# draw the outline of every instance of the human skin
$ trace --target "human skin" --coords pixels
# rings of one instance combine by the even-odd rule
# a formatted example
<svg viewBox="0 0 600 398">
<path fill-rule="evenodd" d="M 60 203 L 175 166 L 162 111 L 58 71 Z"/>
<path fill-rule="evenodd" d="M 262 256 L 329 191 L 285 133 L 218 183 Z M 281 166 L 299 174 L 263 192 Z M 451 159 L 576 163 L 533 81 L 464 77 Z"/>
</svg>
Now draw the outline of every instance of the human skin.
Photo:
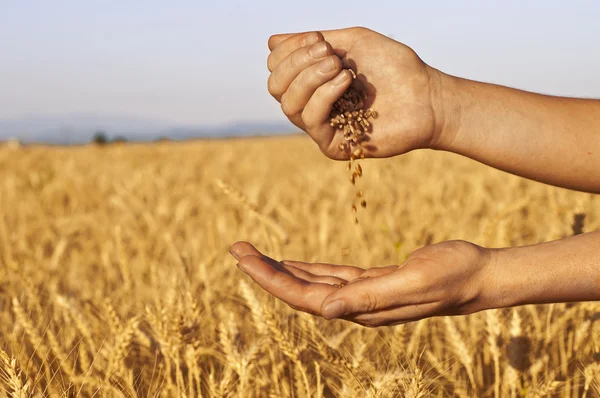
<svg viewBox="0 0 600 398">
<path fill-rule="evenodd" d="M 279 35 L 270 37 L 267 66 L 271 72 L 268 82 L 269 92 L 281 103 L 283 111 L 293 123 L 308 133 L 326 156 L 340 161 L 349 156 L 337 148 L 341 138 L 329 124 L 329 113 L 333 104 L 350 84 L 356 84 L 368 94 L 367 105 L 376 109 L 380 116 L 374 124 L 366 152 L 366 157 L 389 157 L 424 148 L 454 152 L 517 175 L 553 185 L 595 193 L 600 193 L 600 101 L 548 96 L 449 76 L 425 64 L 411 48 L 363 27 L 342 30 Z M 516 248 L 488 249 L 463 241 L 450 241 L 424 247 L 414 252 L 403 265 L 365 269 L 356 267 L 283 261 L 279 262 L 265 256 L 248 243 L 239 241 L 231 249 L 239 267 L 262 287 L 294 308 L 327 318 L 342 318 L 367 326 L 393 325 L 438 315 L 466 314 L 486 309 L 538 303 L 598 300 L 600 295 L 600 231 L 552 242 Z M 351 67 L 358 72 L 358 78 L 353 82 L 346 67 Z"/>
</svg>

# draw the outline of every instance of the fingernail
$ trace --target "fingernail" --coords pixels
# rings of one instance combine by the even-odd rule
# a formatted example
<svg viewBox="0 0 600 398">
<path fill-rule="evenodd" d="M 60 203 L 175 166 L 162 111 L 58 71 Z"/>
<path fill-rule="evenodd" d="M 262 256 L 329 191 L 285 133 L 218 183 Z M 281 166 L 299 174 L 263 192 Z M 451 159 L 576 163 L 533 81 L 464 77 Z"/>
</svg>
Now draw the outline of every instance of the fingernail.
<svg viewBox="0 0 600 398">
<path fill-rule="evenodd" d="M 337 86 L 337 85 L 341 85 L 347 81 L 349 77 L 348 72 L 345 71 L 347 70 L 342 70 L 332 81 L 333 84 Z"/>
<path fill-rule="evenodd" d="M 336 300 L 324 306 L 323 313 L 323 317 L 329 320 L 330 319 L 337 318 L 345 313 L 345 304 L 343 300 Z"/>
<path fill-rule="evenodd" d="M 237 265 L 237 267 L 245 273 L 247 273 L 245 268 L 239 263 L 235 264 Z"/>
<path fill-rule="evenodd" d="M 333 71 L 335 68 L 335 62 L 332 56 L 320 62 L 319 67 L 319 71 L 323 73 L 327 73 Z"/>
<path fill-rule="evenodd" d="M 316 43 L 319 39 L 319 35 L 315 32 L 311 32 L 304 36 L 302 43 L 303 46 L 307 46 Z"/>
<path fill-rule="evenodd" d="M 239 260 L 239 256 L 234 251 L 230 249 L 229 252 L 236 260 Z"/>
<path fill-rule="evenodd" d="M 328 47 L 326 43 L 324 42 L 320 42 L 315 44 L 309 49 L 309 55 L 313 58 L 318 59 L 323 57 L 327 55 Z"/>
</svg>

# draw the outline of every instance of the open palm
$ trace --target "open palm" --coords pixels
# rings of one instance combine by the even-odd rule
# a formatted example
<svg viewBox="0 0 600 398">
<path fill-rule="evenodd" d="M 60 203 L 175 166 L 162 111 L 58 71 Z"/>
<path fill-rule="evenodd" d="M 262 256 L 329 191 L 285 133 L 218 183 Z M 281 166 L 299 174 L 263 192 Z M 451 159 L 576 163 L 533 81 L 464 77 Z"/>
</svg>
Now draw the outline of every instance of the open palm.
<svg viewBox="0 0 600 398">
<path fill-rule="evenodd" d="M 400 324 L 438 315 L 450 315 L 471 313 L 482 309 L 483 285 L 484 276 L 489 272 L 489 251 L 471 243 L 460 241 L 451 241 L 425 247 L 415 252 L 400 266 L 377 267 L 366 270 L 352 266 L 292 261 L 277 261 L 261 253 L 248 242 L 238 242 L 232 246 L 231 252 L 238 261 L 238 266 L 264 289 L 293 308 L 329 319 L 342 318 L 369 327 Z"/>
</svg>

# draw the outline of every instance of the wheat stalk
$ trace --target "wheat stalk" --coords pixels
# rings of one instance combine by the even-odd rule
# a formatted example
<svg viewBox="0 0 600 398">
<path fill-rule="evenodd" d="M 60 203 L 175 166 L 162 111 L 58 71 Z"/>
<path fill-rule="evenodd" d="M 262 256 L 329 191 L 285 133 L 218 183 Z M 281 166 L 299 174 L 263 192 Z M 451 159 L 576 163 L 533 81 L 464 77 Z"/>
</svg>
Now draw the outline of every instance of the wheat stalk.
<svg viewBox="0 0 600 398">
<path fill-rule="evenodd" d="M 454 351 L 454 352 L 458 359 L 464 367 L 467 373 L 472 388 L 476 390 L 476 385 L 473 373 L 473 357 L 471 351 L 467 346 L 465 341 L 458 331 L 454 323 L 450 317 L 444 317 L 444 321 L 450 338 L 450 344 Z"/>
<path fill-rule="evenodd" d="M 488 231 L 488 244 L 528 245 L 597 228 L 600 212 L 595 196 L 542 186 L 447 154 L 418 151 L 393 160 L 370 163 L 367 171 L 358 155 L 350 167 L 360 188 L 372 192 L 368 206 L 375 210 L 359 230 L 343 227 L 349 209 L 339 205 L 339 178 L 305 136 L 279 138 L 70 148 L 25 146 L 10 152 L 0 145 L 0 276 L 0 396 L 64 397 L 69 396 L 178 397 L 407 396 L 509 397 L 534 396 L 589 397 L 599 395 L 600 327 L 600 305 L 594 302 L 531 306 L 453 317 L 451 326 L 441 316 L 392 328 L 368 329 L 346 321 L 329 321 L 288 309 L 239 274 L 223 247 L 235 239 L 250 239 L 272 256 L 368 266 L 392 263 L 429 242 L 456 238 L 482 242 Z M 214 183 L 218 174 L 231 181 L 244 181 L 244 190 L 259 191 L 266 204 L 257 206 L 229 190 L 231 197 Z M 283 239 L 267 219 L 280 225 L 289 240 Z M 361 195 L 352 202 L 360 209 Z"/>
<path fill-rule="evenodd" d="M 247 197 L 220 179 L 215 179 L 217 187 L 236 204 L 240 205 L 247 211 L 258 219 L 266 227 L 276 234 L 279 239 L 284 243 L 289 241 L 289 237 L 284 228 L 275 221 L 261 213 L 256 206 L 250 203 Z"/>
<path fill-rule="evenodd" d="M 6 388 L 5 393 L 10 393 L 10 398 L 24 398 L 32 396 L 31 389 L 31 382 L 28 380 L 26 375 L 22 372 L 16 359 L 9 356 L 5 351 L 0 348 L 0 386 L 4 383 Z"/>
</svg>

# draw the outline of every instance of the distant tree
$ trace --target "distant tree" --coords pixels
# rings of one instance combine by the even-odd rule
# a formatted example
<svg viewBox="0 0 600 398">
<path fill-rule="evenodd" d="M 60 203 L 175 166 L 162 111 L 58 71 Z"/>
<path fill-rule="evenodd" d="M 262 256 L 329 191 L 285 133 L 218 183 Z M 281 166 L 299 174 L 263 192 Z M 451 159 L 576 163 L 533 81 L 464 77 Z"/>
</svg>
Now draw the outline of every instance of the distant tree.
<svg viewBox="0 0 600 398">
<path fill-rule="evenodd" d="M 158 138 L 154 141 L 159 142 L 166 142 L 170 141 L 170 138 L 169 138 L 165 136 L 162 136 Z"/>
<path fill-rule="evenodd" d="M 97 131 L 94 135 L 92 139 L 92 142 L 95 144 L 100 145 L 104 145 L 108 143 L 108 139 L 105 132 L 103 131 Z"/>
</svg>

